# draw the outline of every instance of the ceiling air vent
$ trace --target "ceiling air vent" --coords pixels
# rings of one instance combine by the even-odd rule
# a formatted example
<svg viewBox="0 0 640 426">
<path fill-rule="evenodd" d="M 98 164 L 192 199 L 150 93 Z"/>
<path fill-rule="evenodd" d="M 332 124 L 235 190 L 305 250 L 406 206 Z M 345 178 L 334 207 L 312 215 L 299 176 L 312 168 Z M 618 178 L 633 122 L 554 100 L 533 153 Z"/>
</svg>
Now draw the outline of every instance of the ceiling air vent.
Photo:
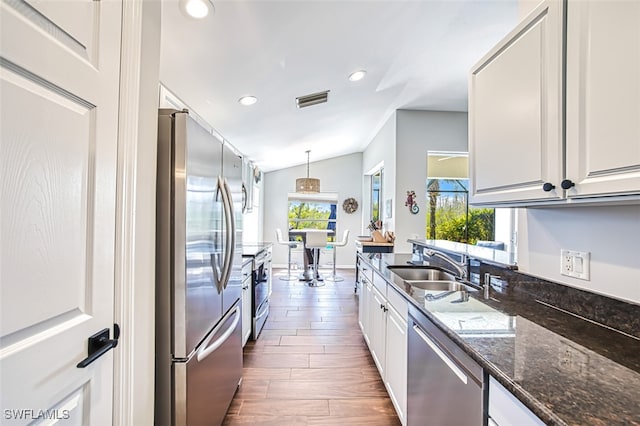
<svg viewBox="0 0 640 426">
<path fill-rule="evenodd" d="M 329 90 L 321 92 L 299 97 L 296 98 L 296 105 L 298 108 L 302 108 L 310 106 L 327 102 Z"/>
</svg>

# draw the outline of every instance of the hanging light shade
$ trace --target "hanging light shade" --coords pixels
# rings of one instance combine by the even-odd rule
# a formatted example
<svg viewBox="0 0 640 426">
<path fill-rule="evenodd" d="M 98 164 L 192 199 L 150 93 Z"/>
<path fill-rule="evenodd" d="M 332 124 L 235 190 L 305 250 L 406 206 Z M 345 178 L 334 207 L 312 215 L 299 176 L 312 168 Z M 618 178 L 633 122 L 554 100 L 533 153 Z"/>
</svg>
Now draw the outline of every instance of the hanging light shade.
<svg viewBox="0 0 640 426">
<path fill-rule="evenodd" d="M 296 192 L 301 193 L 320 193 L 320 180 L 316 178 L 309 178 L 309 156 L 310 150 L 306 150 L 307 158 L 307 178 L 296 178 Z"/>
</svg>

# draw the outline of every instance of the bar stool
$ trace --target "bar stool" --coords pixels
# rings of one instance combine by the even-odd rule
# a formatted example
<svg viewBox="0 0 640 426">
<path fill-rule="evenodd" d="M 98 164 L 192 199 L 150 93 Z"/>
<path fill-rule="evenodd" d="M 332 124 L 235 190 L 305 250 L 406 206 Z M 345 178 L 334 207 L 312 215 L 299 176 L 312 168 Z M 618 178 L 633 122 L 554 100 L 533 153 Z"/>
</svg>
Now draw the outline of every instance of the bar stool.
<svg viewBox="0 0 640 426">
<path fill-rule="evenodd" d="M 288 246 L 288 253 L 287 272 L 287 276 L 281 276 L 279 280 L 289 281 L 298 280 L 298 276 L 292 275 L 291 270 L 291 250 L 298 247 L 298 243 L 294 241 L 284 240 L 283 235 L 281 229 L 277 228 L 276 230 L 277 244 L 284 245 Z"/>
<path fill-rule="evenodd" d="M 344 281 L 344 278 L 336 274 L 336 247 L 345 247 L 348 242 L 349 230 L 345 230 L 342 237 L 342 241 L 335 241 L 331 243 L 333 251 L 333 270 L 331 275 L 325 278 L 327 281 L 336 282 Z"/>
<path fill-rule="evenodd" d="M 312 280 L 308 282 L 309 286 L 317 287 L 322 286 L 325 284 L 320 276 L 318 269 L 320 253 L 320 249 L 326 248 L 327 242 L 327 231 L 317 230 L 315 231 L 307 231 L 305 239 L 305 248 L 313 252 L 313 276 Z"/>
</svg>

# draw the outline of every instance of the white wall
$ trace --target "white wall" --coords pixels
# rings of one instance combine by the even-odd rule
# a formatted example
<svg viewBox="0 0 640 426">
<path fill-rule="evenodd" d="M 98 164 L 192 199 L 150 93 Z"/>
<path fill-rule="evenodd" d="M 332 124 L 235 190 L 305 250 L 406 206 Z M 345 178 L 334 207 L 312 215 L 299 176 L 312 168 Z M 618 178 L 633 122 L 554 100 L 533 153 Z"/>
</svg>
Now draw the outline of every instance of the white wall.
<svg viewBox="0 0 640 426">
<path fill-rule="evenodd" d="M 338 157 L 327 160 L 310 163 L 310 176 L 320 179 L 322 192 L 332 192 L 338 194 L 337 224 L 337 234 L 340 238 L 345 229 L 351 230 L 348 245 L 337 249 L 337 267 L 355 267 L 355 250 L 354 237 L 359 234 L 362 221 L 362 152 Z M 279 228 L 285 233 L 288 228 L 288 207 L 287 194 L 295 191 L 295 178 L 305 177 L 307 172 L 306 164 L 300 166 L 264 173 L 263 202 L 264 218 L 262 240 L 273 242 L 273 266 L 285 266 L 287 261 L 287 247 L 276 244 L 275 229 Z M 354 214 L 346 214 L 342 209 L 342 202 L 349 197 L 356 198 L 360 207 Z"/>
<path fill-rule="evenodd" d="M 395 251 L 397 253 L 410 252 L 412 246 L 406 242 L 408 238 L 424 237 L 426 224 L 426 201 L 427 151 L 467 151 L 467 113 L 461 112 L 398 110 L 389 119 L 363 153 L 363 171 L 366 172 L 380 162 L 384 163 L 383 212 L 385 200 L 392 199 L 392 218 L 383 218 L 384 229 L 396 232 Z M 420 208 L 420 212 L 413 216 L 405 205 L 407 190 L 415 190 Z M 369 202 L 368 197 L 369 186 L 364 181 L 363 194 L 367 202 L 364 212 L 368 213 Z M 370 218 L 364 217 L 365 227 Z"/>
<path fill-rule="evenodd" d="M 518 266 L 520 271 L 549 280 L 620 299 L 640 303 L 640 206 L 607 206 L 589 207 L 579 206 L 536 209 L 520 209 L 519 218 Z M 591 252 L 591 281 L 586 281 L 560 275 L 560 248 L 581 251 Z"/>
<path fill-rule="evenodd" d="M 468 128 L 466 112 L 423 111 L 411 110 L 397 110 L 396 147 L 396 185 L 395 190 L 396 196 L 394 200 L 395 212 L 396 252 L 410 252 L 411 246 L 406 240 L 413 237 L 424 238 L 426 229 L 426 204 L 427 151 L 453 151 L 466 152 L 468 148 Z M 421 211 L 414 216 L 405 205 L 407 190 L 415 190 L 417 197 L 417 202 Z"/>
<path fill-rule="evenodd" d="M 362 160 L 362 169 L 363 173 L 368 173 L 375 167 L 382 162 L 384 167 L 383 180 L 382 208 L 383 216 L 383 230 L 394 230 L 394 214 L 391 219 L 384 217 L 384 200 L 391 198 L 395 200 L 396 151 L 395 147 L 396 133 L 396 113 L 394 112 L 381 128 L 369 144 L 363 153 Z M 363 201 L 363 206 L 362 221 L 360 229 L 360 235 L 370 235 L 367 227 L 371 220 L 370 179 L 361 177 Z"/>
</svg>

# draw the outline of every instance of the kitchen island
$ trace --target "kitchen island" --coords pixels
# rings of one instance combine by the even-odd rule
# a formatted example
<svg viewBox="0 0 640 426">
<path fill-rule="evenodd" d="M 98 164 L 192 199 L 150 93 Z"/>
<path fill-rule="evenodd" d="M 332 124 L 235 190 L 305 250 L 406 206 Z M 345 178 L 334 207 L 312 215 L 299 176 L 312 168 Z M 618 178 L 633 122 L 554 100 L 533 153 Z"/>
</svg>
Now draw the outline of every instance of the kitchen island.
<svg viewBox="0 0 640 426">
<path fill-rule="evenodd" d="M 547 425 L 640 425 L 640 339 L 584 319 L 554 307 L 547 301 L 540 300 L 526 285 L 497 278 L 492 281 L 487 293 L 480 289 L 467 292 L 468 299 L 459 304 L 460 295 L 453 293 L 440 298 L 426 297 L 425 292 L 408 284 L 387 267 L 394 265 L 405 265 L 416 260 L 411 254 L 374 254 L 360 257 L 395 290 L 413 306 L 417 308 L 492 377 L 511 393 Z M 637 305 L 628 305 L 631 311 L 636 312 L 640 309 Z"/>
</svg>

